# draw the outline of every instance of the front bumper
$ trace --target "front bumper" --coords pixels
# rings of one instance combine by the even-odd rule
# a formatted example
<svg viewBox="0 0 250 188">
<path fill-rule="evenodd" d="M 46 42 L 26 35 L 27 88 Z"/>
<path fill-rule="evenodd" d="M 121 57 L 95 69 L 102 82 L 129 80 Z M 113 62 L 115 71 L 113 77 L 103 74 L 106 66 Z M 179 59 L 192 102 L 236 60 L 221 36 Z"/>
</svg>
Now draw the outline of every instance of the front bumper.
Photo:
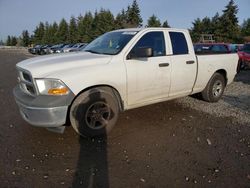
<svg viewBox="0 0 250 188">
<path fill-rule="evenodd" d="M 16 101 L 18 105 L 21 115 L 24 120 L 30 124 L 35 126 L 47 128 L 58 127 L 63 125 L 67 122 L 66 121 L 68 106 L 54 107 L 50 108 L 46 108 L 32 107 L 26 106 Z"/>
<path fill-rule="evenodd" d="M 46 128 L 55 128 L 60 127 L 66 123 L 68 107 L 75 96 L 71 93 L 66 96 L 31 96 L 24 93 L 22 91 L 19 86 L 16 86 L 13 91 L 14 96 L 22 117 L 25 121 L 34 126 Z"/>
</svg>

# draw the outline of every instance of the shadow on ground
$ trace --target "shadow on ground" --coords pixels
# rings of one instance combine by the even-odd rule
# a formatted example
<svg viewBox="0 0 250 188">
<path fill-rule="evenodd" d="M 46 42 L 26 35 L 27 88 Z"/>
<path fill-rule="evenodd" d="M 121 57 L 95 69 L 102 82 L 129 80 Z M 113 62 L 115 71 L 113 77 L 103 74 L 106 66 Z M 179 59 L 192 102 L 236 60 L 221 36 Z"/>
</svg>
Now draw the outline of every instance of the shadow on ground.
<svg viewBox="0 0 250 188">
<path fill-rule="evenodd" d="M 80 138 L 79 136 L 80 150 L 77 166 L 72 185 L 72 187 L 76 188 L 79 187 L 85 188 L 100 187 L 109 187 L 108 169 L 107 154 L 107 142 L 106 137 L 105 137 L 101 139 L 88 139 Z"/>
<path fill-rule="evenodd" d="M 234 81 L 238 82 L 242 82 L 242 83 L 250 85 L 250 70 L 242 70 L 241 72 L 237 74 Z"/>
</svg>

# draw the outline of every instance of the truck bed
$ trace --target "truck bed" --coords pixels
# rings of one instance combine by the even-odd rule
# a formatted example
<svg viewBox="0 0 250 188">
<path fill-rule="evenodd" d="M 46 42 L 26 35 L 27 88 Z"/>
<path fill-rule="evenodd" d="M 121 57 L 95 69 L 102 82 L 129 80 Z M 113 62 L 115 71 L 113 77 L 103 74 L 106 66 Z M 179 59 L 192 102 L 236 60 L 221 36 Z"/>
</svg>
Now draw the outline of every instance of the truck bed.
<svg viewBox="0 0 250 188">
<path fill-rule="evenodd" d="M 238 55 L 236 53 L 232 53 L 230 54 L 210 54 L 196 55 L 197 62 L 197 75 L 196 82 L 193 89 L 194 93 L 199 92 L 203 90 L 207 84 L 208 81 L 214 73 L 218 70 L 224 71 L 226 74 L 227 80 L 227 84 L 230 84 L 233 80 L 236 74 L 237 66 L 238 59 Z"/>
</svg>

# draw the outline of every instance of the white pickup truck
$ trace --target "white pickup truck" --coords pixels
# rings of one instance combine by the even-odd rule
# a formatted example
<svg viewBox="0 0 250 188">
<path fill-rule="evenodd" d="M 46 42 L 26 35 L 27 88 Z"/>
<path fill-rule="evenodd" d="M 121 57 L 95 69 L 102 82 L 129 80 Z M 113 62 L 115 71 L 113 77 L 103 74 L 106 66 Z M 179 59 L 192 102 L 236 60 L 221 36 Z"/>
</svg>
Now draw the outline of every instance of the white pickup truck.
<svg viewBox="0 0 250 188">
<path fill-rule="evenodd" d="M 205 101 L 215 102 L 220 99 L 227 84 L 232 82 L 236 74 L 238 58 L 237 54 L 195 55 L 191 39 L 188 30 L 168 28 L 139 28 L 119 30 L 106 33 L 93 41 L 81 52 L 45 56 L 28 59 L 16 64 L 19 84 L 14 89 L 14 96 L 24 120 L 35 126 L 44 127 L 61 133 L 69 121 L 79 135 L 92 137 L 108 133 L 116 123 L 119 112 L 130 109 L 199 93 Z"/>
</svg>

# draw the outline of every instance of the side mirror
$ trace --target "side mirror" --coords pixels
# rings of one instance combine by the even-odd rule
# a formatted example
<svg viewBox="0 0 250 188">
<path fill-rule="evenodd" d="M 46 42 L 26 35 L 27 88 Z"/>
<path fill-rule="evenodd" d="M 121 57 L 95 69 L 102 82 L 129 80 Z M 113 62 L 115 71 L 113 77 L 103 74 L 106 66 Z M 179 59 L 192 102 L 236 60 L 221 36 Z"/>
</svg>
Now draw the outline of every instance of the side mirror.
<svg viewBox="0 0 250 188">
<path fill-rule="evenodd" d="M 131 52 L 129 54 L 127 58 L 127 59 L 140 58 L 144 58 L 151 57 L 153 56 L 153 52 L 152 48 L 144 47 L 146 48 L 137 48 L 135 49 Z"/>
</svg>

